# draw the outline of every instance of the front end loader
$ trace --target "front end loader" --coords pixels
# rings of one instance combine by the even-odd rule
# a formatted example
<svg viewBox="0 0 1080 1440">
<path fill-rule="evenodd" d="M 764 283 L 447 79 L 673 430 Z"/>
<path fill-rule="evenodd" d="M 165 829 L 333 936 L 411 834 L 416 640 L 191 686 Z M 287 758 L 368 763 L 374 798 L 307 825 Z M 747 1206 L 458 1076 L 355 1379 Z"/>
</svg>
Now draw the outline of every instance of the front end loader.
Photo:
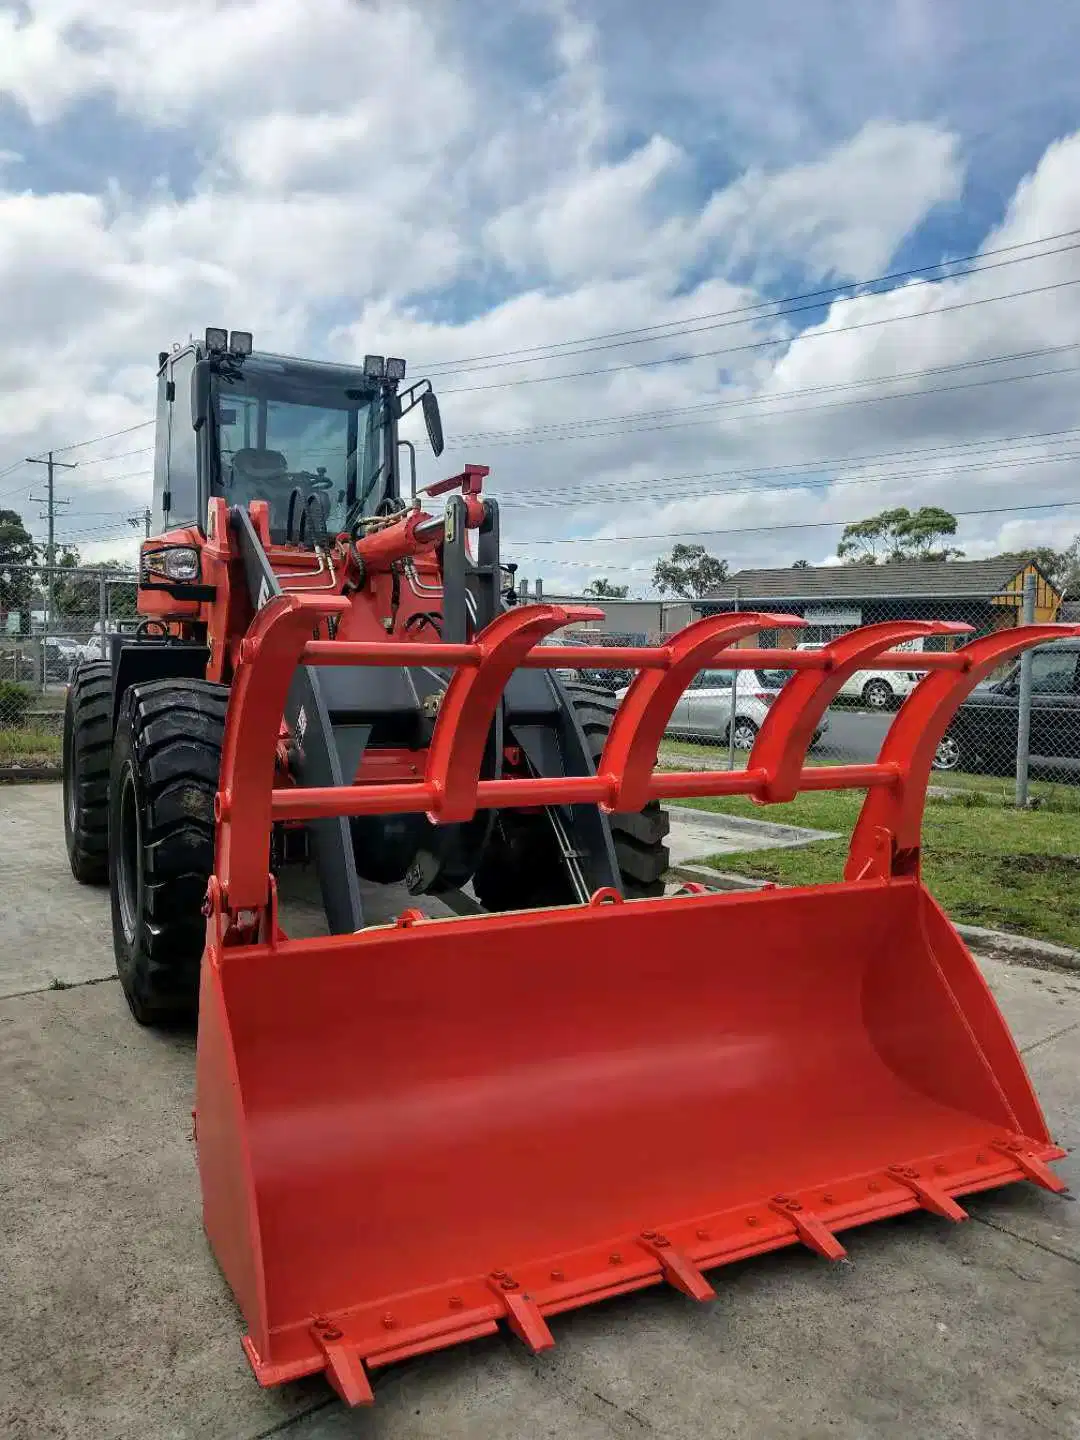
<svg viewBox="0 0 1080 1440">
<path fill-rule="evenodd" d="M 65 737 L 67 836 L 76 878 L 111 882 L 118 971 L 135 1018 L 154 1023 L 197 1010 L 196 1134 L 206 1234 L 246 1318 L 245 1350 L 263 1385 L 322 1371 L 348 1403 L 371 1402 L 373 1370 L 507 1326 L 534 1353 L 551 1347 L 558 1313 L 663 1281 L 699 1302 L 714 1296 L 707 1270 L 793 1243 L 841 1260 L 845 1229 L 919 1208 L 959 1222 L 959 1196 L 1017 1180 L 1063 1190 L 1049 1163 L 1060 1157 L 1007 1026 L 965 946 L 920 879 L 920 825 L 932 758 L 957 704 L 988 672 L 1025 648 L 1080 627 L 1029 625 L 970 640 L 958 624 L 920 620 L 865 626 L 816 651 L 747 649 L 756 631 L 798 629 L 796 617 L 756 612 L 707 616 L 656 648 L 544 645 L 562 627 L 598 617 L 590 605 L 516 603 L 499 556 L 497 509 L 476 466 L 422 494 L 447 497 L 439 515 L 399 491 L 397 422 L 422 386 L 400 393 L 401 364 L 370 357 L 362 373 L 256 356 L 211 332 L 214 343 L 162 359 L 162 407 L 177 405 L 176 369 L 190 356 L 190 409 L 166 410 L 160 481 L 171 516 L 175 424 L 194 433 L 193 515 L 143 548 L 143 634 L 115 641 L 109 667 L 86 666 L 71 688 Z M 809 788 L 866 791 L 842 883 L 744 894 L 664 893 L 666 800 L 735 793 L 778 804 Z M 658 746 L 681 694 L 702 667 L 791 669 L 741 772 L 656 771 Z M 875 764 L 807 767 L 806 749 L 829 703 L 855 671 L 915 665 L 896 645 L 933 635 L 965 644 L 916 656 L 925 677 L 899 711 Z M 278 875 L 295 862 L 315 865 L 329 934 L 290 939 L 278 907 Z M 433 920 L 406 899 L 392 923 L 367 923 L 361 880 L 450 898 L 463 915 Z M 634 671 L 623 700 L 556 680 L 563 668 Z M 433 398 L 424 405 L 435 450 L 441 433 Z"/>
</svg>

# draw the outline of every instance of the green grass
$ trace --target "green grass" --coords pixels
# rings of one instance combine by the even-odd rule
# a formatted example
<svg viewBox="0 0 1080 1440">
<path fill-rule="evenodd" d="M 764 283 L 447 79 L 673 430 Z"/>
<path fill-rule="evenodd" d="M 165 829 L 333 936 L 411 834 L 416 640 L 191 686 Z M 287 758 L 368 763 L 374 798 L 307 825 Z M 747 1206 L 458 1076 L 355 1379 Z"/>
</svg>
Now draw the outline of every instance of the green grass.
<svg viewBox="0 0 1080 1440">
<path fill-rule="evenodd" d="M 1080 947 L 1080 812 L 1049 809 L 1021 812 L 994 804 L 990 798 L 972 795 L 967 803 L 929 799 L 924 822 L 923 870 L 926 883 L 953 919 Z M 817 842 L 802 848 L 709 857 L 706 863 L 721 870 L 792 885 L 824 883 L 841 879 L 849 836 L 861 804 L 862 792 L 826 792 L 801 795 L 788 804 L 760 807 L 744 796 L 708 798 L 685 802 L 698 808 L 841 832 L 843 839 Z"/>
<path fill-rule="evenodd" d="M 0 767 L 18 765 L 33 766 L 54 765 L 59 766 L 62 758 L 62 736 L 32 727 L 16 729 L 0 729 Z"/>
</svg>

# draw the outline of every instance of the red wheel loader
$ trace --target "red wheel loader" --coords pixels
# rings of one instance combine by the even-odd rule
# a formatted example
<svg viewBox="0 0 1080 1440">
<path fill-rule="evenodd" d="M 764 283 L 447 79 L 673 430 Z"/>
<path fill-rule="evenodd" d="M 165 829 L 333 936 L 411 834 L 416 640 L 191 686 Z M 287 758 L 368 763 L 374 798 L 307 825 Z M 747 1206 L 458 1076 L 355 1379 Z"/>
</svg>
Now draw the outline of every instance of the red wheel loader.
<svg viewBox="0 0 1080 1440">
<path fill-rule="evenodd" d="M 84 665 L 70 687 L 65 724 L 65 828 L 76 879 L 110 884 L 117 969 L 135 1019 L 156 1024 L 197 1013 L 196 1133 L 206 1233 L 247 1321 L 246 1352 L 263 1385 L 322 1371 L 347 1402 L 371 1401 L 371 1372 L 398 1359 L 493 1332 L 503 1322 L 534 1352 L 550 1347 L 557 1313 L 664 1280 L 697 1301 L 713 1296 L 708 1269 L 793 1243 L 838 1260 L 845 1228 L 919 1208 L 958 1222 L 960 1195 L 1017 1180 L 1063 1190 L 1048 1163 L 1060 1157 L 1007 1026 L 962 941 L 920 880 L 920 823 L 933 754 L 957 704 L 993 668 L 1024 648 L 1080 627 L 1023 626 L 916 656 L 926 676 L 897 714 L 876 764 L 805 767 L 806 748 L 829 702 L 856 670 L 914 667 L 896 643 L 968 628 L 931 620 L 868 625 L 817 651 L 745 649 L 755 631 L 798 628 L 795 616 L 763 613 L 711 614 L 658 648 L 544 647 L 548 634 L 602 612 L 581 605 L 518 604 L 500 559 L 498 511 L 477 465 L 416 495 L 414 453 L 397 426 L 418 405 L 437 455 L 443 447 L 437 402 L 426 380 L 404 388 L 405 362 L 370 355 L 360 369 L 253 353 L 250 335 L 209 330 L 204 341 L 160 356 L 154 498 L 158 537 L 142 546 L 138 634 L 113 637 L 110 660 Z M 842 883 L 744 894 L 664 893 L 666 799 L 730 793 L 782 803 L 804 788 L 866 791 Z M 680 695 L 702 667 L 790 668 L 742 772 L 656 772 L 657 747 Z M 329 934 L 290 940 L 279 918 L 276 877 L 294 862 L 315 866 Z M 393 924 L 366 922 L 360 880 L 450 897 L 474 913 L 436 920 L 405 904 Z M 636 671 L 623 701 L 555 678 L 566 666 Z"/>
</svg>

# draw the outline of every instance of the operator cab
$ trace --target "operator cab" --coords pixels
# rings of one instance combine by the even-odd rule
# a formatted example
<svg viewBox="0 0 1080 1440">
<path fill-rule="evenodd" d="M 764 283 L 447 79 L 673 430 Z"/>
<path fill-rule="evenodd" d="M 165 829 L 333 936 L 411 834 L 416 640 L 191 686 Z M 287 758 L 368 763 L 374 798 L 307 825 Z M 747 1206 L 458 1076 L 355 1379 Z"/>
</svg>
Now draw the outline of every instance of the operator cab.
<svg viewBox="0 0 1080 1440">
<path fill-rule="evenodd" d="M 365 518 L 400 504 L 400 449 L 408 450 L 415 489 L 413 446 L 397 438 L 398 421 L 421 402 L 435 454 L 443 449 L 437 402 L 428 381 L 417 382 L 402 394 L 405 360 L 368 355 L 361 368 L 253 352 L 250 333 L 209 329 L 204 340 L 160 355 L 153 509 L 155 534 L 190 525 L 203 526 L 210 497 L 222 497 L 231 505 L 245 506 L 256 499 L 268 502 L 273 541 L 314 546 L 339 533 L 351 531 Z"/>
</svg>

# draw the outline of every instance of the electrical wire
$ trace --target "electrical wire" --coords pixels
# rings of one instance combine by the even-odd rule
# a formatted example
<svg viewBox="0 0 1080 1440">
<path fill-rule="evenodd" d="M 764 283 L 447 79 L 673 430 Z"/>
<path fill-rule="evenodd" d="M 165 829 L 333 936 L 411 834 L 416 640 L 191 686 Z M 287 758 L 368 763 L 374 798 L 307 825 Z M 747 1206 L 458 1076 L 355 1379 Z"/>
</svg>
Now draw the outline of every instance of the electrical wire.
<svg viewBox="0 0 1080 1440">
<path fill-rule="evenodd" d="M 959 256 L 951 261 L 939 261 L 868 278 L 783 296 L 776 300 L 764 300 L 748 305 L 693 315 L 652 325 L 642 325 L 634 330 L 611 330 L 570 340 L 554 340 L 540 346 L 527 346 L 518 350 L 500 350 L 456 360 L 434 360 L 418 367 L 428 373 L 454 370 L 481 369 L 481 361 L 500 360 L 506 363 L 530 364 L 535 361 L 513 360 L 518 356 L 534 356 L 534 360 L 563 359 L 559 354 L 536 352 L 563 350 L 568 346 L 588 346 L 592 348 L 611 348 L 592 341 L 623 341 L 627 344 L 642 343 L 637 337 L 665 340 L 688 332 L 687 328 L 701 321 L 726 321 L 743 324 L 742 318 L 763 310 L 768 318 L 774 318 L 782 305 L 792 305 L 800 301 L 817 301 L 810 308 L 819 308 L 827 298 L 848 298 L 847 291 L 863 291 L 870 285 L 884 285 L 958 265 L 972 265 L 965 271 L 954 270 L 939 279 L 957 279 L 1010 265 L 1019 265 L 1076 249 L 1076 245 L 1064 245 L 1057 249 L 1025 255 L 993 265 L 974 264 L 990 256 L 1003 255 L 1079 235 L 1080 229 L 1073 229 L 1010 245 L 1002 245 L 995 249 Z M 720 328 L 719 325 L 704 324 L 699 328 Z M 586 354 L 586 350 L 571 350 L 571 354 Z M 656 333 L 670 330 L 670 335 Z"/>
</svg>

